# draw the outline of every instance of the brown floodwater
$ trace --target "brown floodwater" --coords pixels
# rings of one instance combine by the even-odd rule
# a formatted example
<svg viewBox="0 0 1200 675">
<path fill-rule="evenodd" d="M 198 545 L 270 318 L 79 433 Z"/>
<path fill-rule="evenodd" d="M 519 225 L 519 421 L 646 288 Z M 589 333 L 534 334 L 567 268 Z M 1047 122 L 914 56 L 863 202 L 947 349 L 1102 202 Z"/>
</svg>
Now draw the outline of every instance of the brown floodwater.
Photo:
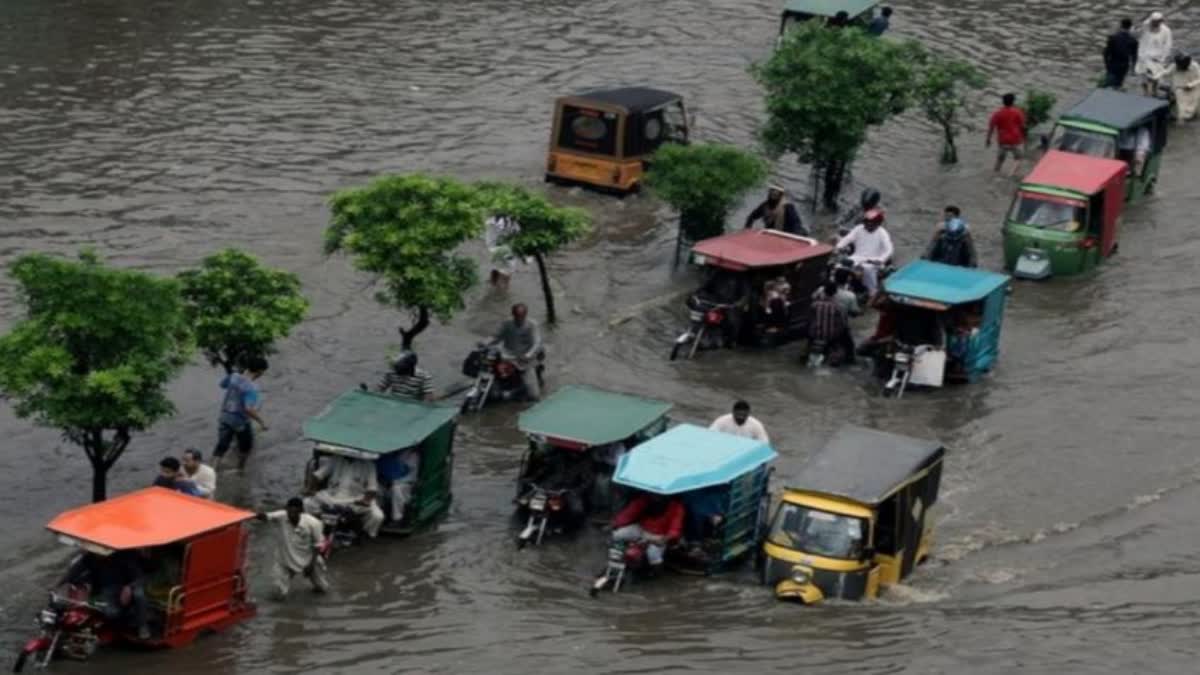
<svg viewBox="0 0 1200 675">
<path fill-rule="evenodd" d="M 458 444 L 454 508 L 438 528 L 407 540 L 378 542 L 332 562 L 333 593 L 318 599 L 301 590 L 284 603 L 262 601 L 257 619 L 173 653 L 103 652 L 87 664 L 55 663 L 57 672 L 287 673 L 776 672 L 796 668 L 867 672 L 1192 672 L 1200 623 L 1200 465 L 1195 454 L 1200 301 L 1193 273 L 1200 194 L 1195 126 L 1172 135 L 1157 195 L 1127 211 L 1119 256 L 1092 277 L 1038 285 L 1018 283 L 1010 301 L 999 368 L 983 384 L 883 401 L 865 372 L 813 373 L 798 368 L 793 351 L 706 354 L 691 364 L 666 361 L 684 315 L 679 302 L 648 302 L 687 289 L 693 278 L 671 271 L 671 215 L 645 196 L 620 201 L 576 190 L 553 189 L 555 200 L 587 208 L 597 220 L 594 235 L 551 263 L 563 321 L 550 334 L 551 384 L 586 383 L 675 401 L 677 419 L 705 422 L 744 396 L 779 444 L 778 485 L 844 421 L 943 440 L 949 447 L 934 562 L 877 602 L 803 609 L 779 604 L 747 571 L 708 579 L 670 578 L 597 601 L 584 592 L 605 551 L 596 531 L 521 553 L 512 546 L 509 498 L 522 444 L 511 405 L 463 420 Z M 239 246 L 302 276 L 313 315 L 283 344 L 263 384 L 271 428 L 244 476 L 221 476 L 220 498 L 243 506 L 276 505 L 297 489 L 306 452 L 299 425 L 338 393 L 376 374 L 398 342 L 396 313 L 375 304 L 368 278 L 320 252 L 327 194 L 385 172 L 421 171 L 540 184 L 552 98 L 594 85 L 643 84 L 678 90 L 697 112 L 701 137 L 750 146 L 761 117 L 761 96 L 746 67 L 767 54 L 776 32 L 777 0 L 651 2 L 442 0 L 6 0 L 0 4 L 0 264 L 33 250 L 67 254 L 92 246 L 114 263 L 169 274 L 225 246 Z M 893 31 L 974 61 L 993 77 L 976 104 L 957 167 L 940 167 L 937 133 L 912 113 L 875 132 L 854 169 L 855 191 L 866 183 L 882 189 L 902 260 L 917 256 L 944 204 L 963 205 L 988 267 L 1000 267 L 999 225 L 1014 183 L 991 175 L 981 127 L 999 92 L 1037 86 L 1074 101 L 1095 78 L 1103 36 L 1129 7 L 1112 1 L 918 0 L 899 6 Z M 6 533 L 0 556 L 0 656 L 10 658 L 66 554 L 41 528 L 54 514 L 87 498 L 90 474 L 79 450 L 0 407 L 0 513 Z M 111 475 L 114 492 L 145 485 L 162 454 L 215 441 L 216 373 L 197 362 L 172 387 L 179 414 L 138 438 Z M 450 385 L 468 347 L 491 331 L 514 299 L 528 299 L 540 315 L 536 274 L 522 269 L 507 295 L 480 289 L 450 325 L 434 327 L 417 342 L 425 365 Z M 265 597 L 270 550 L 261 536 L 253 548 L 252 588 Z M 20 318 L 12 283 L 0 279 L 0 329 Z M 785 159 L 776 177 L 803 193 L 806 172 Z M 1171 16 L 1177 42 L 1191 45 L 1196 19 Z"/>
</svg>

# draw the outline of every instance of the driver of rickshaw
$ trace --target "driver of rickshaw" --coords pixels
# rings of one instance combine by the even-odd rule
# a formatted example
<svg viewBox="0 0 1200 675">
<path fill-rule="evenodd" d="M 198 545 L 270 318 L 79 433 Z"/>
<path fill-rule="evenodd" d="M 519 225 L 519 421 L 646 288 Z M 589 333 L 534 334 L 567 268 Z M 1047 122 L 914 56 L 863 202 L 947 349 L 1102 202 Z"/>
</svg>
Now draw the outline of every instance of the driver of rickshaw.
<svg viewBox="0 0 1200 675">
<path fill-rule="evenodd" d="M 686 513 L 684 505 L 678 497 L 643 492 L 636 495 L 613 519 L 612 540 L 620 542 L 646 541 L 646 555 L 652 571 L 661 570 L 666 549 L 669 545 L 679 540 L 683 530 Z"/>
<path fill-rule="evenodd" d="M 532 483 L 551 490 L 566 490 L 566 502 L 572 516 L 582 516 L 584 512 L 583 493 L 592 483 L 594 475 L 592 458 L 585 452 L 579 452 L 551 446 L 544 446 L 540 452 L 541 459 L 526 477 L 526 490 Z"/>
<path fill-rule="evenodd" d="M 128 619 L 139 640 L 146 640 L 151 637 L 147 620 L 147 606 L 144 562 L 150 556 L 147 549 L 129 550 L 117 551 L 107 556 L 103 556 L 87 551 L 76 557 L 67 571 L 57 585 L 89 586 L 90 597 L 97 598 L 97 608 L 111 622 Z"/>
<path fill-rule="evenodd" d="M 728 306 L 726 313 L 726 321 L 722 324 L 727 342 L 731 344 L 735 343 L 740 336 L 745 314 L 749 308 L 752 291 L 751 284 L 744 275 L 721 270 L 710 277 L 701 290 L 701 295 L 711 302 Z"/>
<path fill-rule="evenodd" d="M 327 455 L 322 457 L 312 475 L 316 485 L 310 485 L 310 494 L 305 500 L 305 508 L 309 513 L 319 516 L 324 509 L 347 508 L 360 519 L 363 532 L 372 538 L 376 537 L 385 519 L 383 512 L 377 501 L 379 489 L 375 462 L 338 455 Z M 311 493 L 321 482 L 325 482 L 325 487 L 315 492 Z"/>
</svg>

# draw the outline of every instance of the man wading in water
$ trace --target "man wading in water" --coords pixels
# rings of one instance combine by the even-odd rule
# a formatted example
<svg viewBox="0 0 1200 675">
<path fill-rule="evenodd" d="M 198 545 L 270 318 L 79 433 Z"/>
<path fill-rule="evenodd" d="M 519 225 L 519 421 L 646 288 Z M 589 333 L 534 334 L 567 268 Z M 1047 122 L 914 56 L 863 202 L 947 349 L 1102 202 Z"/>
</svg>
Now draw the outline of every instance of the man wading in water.
<svg viewBox="0 0 1200 675">
<path fill-rule="evenodd" d="M 768 187 L 768 198 L 747 216 L 744 227 L 749 230 L 757 219 L 763 220 L 765 228 L 778 230 L 792 234 L 806 236 L 810 233 L 804 226 L 794 205 L 786 199 L 784 189 L 776 184 Z"/>
</svg>

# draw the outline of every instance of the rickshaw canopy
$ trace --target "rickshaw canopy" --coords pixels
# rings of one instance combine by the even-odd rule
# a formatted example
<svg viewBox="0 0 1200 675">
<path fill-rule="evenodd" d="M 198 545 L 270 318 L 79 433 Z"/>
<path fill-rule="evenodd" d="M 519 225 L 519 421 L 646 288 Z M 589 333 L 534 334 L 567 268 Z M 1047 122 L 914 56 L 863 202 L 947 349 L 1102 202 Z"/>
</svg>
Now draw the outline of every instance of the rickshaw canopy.
<svg viewBox="0 0 1200 675">
<path fill-rule="evenodd" d="M 615 483 L 645 491 L 665 495 L 672 495 L 727 483 L 751 472 L 778 456 L 768 443 L 710 430 L 699 426 L 683 424 L 637 446 L 635 450 L 622 456 L 613 477 Z"/>
<path fill-rule="evenodd" d="M 1049 150 L 1022 182 L 1027 186 L 1041 186 L 1069 190 L 1090 197 L 1110 187 L 1122 188 L 1117 191 L 1123 196 L 1123 182 L 1128 166 L 1125 162 L 1056 150 Z"/>
<path fill-rule="evenodd" d="M 386 394 L 363 391 L 356 389 L 342 394 L 317 415 L 303 424 L 303 432 L 306 439 L 332 446 L 347 448 L 368 454 L 386 454 L 418 445 L 456 418 L 458 408 L 418 402 Z"/>
<path fill-rule="evenodd" d="M 186 540 L 254 518 L 254 513 L 217 502 L 188 495 L 161 487 L 149 487 L 101 502 L 66 511 L 55 518 L 46 526 L 49 530 L 72 539 L 114 550 L 121 550 L 160 546 Z"/>
<path fill-rule="evenodd" d="M 885 293 L 913 299 L 945 304 L 950 306 L 979 301 L 1007 285 L 1010 279 L 1008 275 L 972 268 L 953 266 L 925 260 L 918 260 L 909 263 L 886 279 L 884 283 Z"/>
<path fill-rule="evenodd" d="M 1078 103 L 1062 115 L 1061 119 L 1098 123 L 1119 130 L 1124 130 L 1138 125 L 1149 117 L 1156 115 L 1167 115 L 1170 103 L 1166 100 L 1125 93 L 1106 88 L 1094 90 Z"/>
<path fill-rule="evenodd" d="M 813 239 L 769 229 L 743 229 L 735 232 L 703 240 L 693 246 L 693 257 L 698 264 L 708 264 L 737 271 L 780 266 L 798 263 L 808 259 L 830 254 L 833 249 L 830 245 L 817 242 Z"/>
<path fill-rule="evenodd" d="M 646 428 L 669 413 L 673 407 L 671 403 L 577 385 L 571 385 L 562 388 L 519 416 L 518 427 L 523 433 L 540 435 L 548 438 L 565 440 L 585 446 L 597 446 L 620 441 Z"/>
<path fill-rule="evenodd" d="M 681 99 L 679 95 L 669 91 L 646 87 L 625 87 L 611 89 L 593 90 L 566 97 L 561 100 L 575 99 L 579 101 L 589 101 L 604 104 L 608 106 L 622 109 L 629 113 L 635 113 L 653 109 Z"/>
<path fill-rule="evenodd" d="M 783 13 L 796 13 L 827 17 L 834 17 L 839 12 L 844 11 L 851 19 L 858 16 L 879 4 L 881 0 L 788 0 L 784 7 Z"/>
<path fill-rule="evenodd" d="M 843 427 L 815 454 L 806 463 L 789 488 L 825 494 L 872 506 L 882 502 L 914 476 L 944 457 L 944 449 L 941 443 L 850 425 Z"/>
</svg>

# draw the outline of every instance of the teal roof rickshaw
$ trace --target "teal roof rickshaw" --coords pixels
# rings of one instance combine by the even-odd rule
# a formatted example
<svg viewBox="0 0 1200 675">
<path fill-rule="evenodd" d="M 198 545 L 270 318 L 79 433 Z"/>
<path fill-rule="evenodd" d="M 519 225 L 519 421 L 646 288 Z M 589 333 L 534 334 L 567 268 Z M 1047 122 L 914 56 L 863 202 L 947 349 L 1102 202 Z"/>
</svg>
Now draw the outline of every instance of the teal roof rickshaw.
<svg viewBox="0 0 1200 675">
<path fill-rule="evenodd" d="M 770 464 L 778 455 L 769 444 L 684 423 L 641 444 L 633 451 L 622 456 L 613 477 L 613 483 L 628 492 L 626 510 L 637 500 L 661 498 L 682 504 L 685 516 L 681 536 L 666 542 L 666 563 L 672 570 L 694 574 L 714 574 L 732 567 L 753 553 L 761 540 L 769 503 Z M 593 582 L 592 593 L 607 587 L 618 590 L 630 573 L 646 569 L 644 552 L 640 542 L 612 542 L 609 548 L 607 568 Z"/>
<path fill-rule="evenodd" d="M 787 0 L 781 14 L 779 37 L 780 41 L 789 29 L 800 23 L 814 19 L 825 22 L 833 18 L 840 12 L 845 12 L 849 19 L 849 25 L 866 28 L 875 16 L 876 8 L 881 4 L 881 0 Z"/>
<path fill-rule="evenodd" d="M 908 264 L 887 278 L 883 285 L 886 303 L 881 312 L 881 324 L 890 323 L 891 340 L 877 364 L 885 364 L 880 374 L 891 374 L 883 391 L 884 395 L 902 396 L 909 384 L 941 388 L 945 381 L 975 382 L 992 369 L 999 356 L 1000 333 L 1010 279 L 1008 275 L 978 269 L 954 266 L 919 259 Z"/>
</svg>

